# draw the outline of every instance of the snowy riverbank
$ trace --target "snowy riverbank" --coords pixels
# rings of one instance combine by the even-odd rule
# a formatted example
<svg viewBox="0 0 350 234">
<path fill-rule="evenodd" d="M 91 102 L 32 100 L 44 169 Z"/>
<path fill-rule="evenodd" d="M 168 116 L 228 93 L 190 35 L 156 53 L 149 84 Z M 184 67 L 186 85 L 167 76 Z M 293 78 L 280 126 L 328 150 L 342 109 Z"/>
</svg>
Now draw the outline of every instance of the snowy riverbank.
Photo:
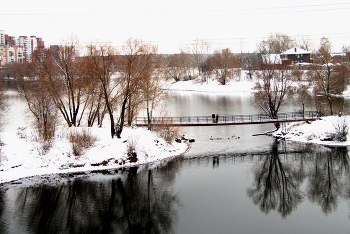
<svg viewBox="0 0 350 234">
<path fill-rule="evenodd" d="M 158 137 L 154 133 L 142 128 L 130 129 L 132 128 L 125 128 L 120 139 L 115 138 L 111 139 L 108 128 L 89 128 L 90 133 L 98 139 L 94 146 L 81 156 L 74 156 L 69 142 L 66 137 L 71 129 L 65 128 L 58 131 L 50 151 L 43 155 L 41 152 L 41 146 L 35 139 L 33 132 L 30 130 L 25 130 L 17 132 L 1 132 L 0 135 L 3 143 L 1 155 L 0 176 L 0 183 L 10 182 L 22 178 L 50 174 L 67 173 L 98 170 L 115 169 L 155 162 L 183 154 L 188 148 L 187 143 L 178 143 L 168 144 L 162 139 Z M 137 142 L 136 149 L 138 161 L 134 163 L 127 162 L 127 141 L 133 141 Z M 81 127 L 75 130 L 81 130 Z"/>
<path fill-rule="evenodd" d="M 216 80 L 212 79 L 202 83 L 197 81 L 198 80 L 181 81 L 171 84 L 170 90 L 177 92 L 187 91 L 190 92 L 199 92 L 216 94 L 225 95 L 251 95 L 253 91 L 254 83 L 253 81 L 244 79 L 240 81 L 229 81 L 226 85 L 222 85 Z"/>
<path fill-rule="evenodd" d="M 342 142 L 334 140 L 329 140 L 330 136 L 336 133 L 336 128 L 346 123 L 349 127 L 350 116 L 344 116 L 340 117 L 336 116 L 326 116 L 318 120 L 307 123 L 308 122 L 299 122 L 289 123 L 272 134 L 274 136 L 283 138 L 287 140 L 299 142 L 318 144 L 324 145 L 335 146 L 350 146 L 350 133 L 347 134 L 347 140 Z"/>
<path fill-rule="evenodd" d="M 340 146 L 350 146 L 350 134 L 347 138 L 347 141 L 342 142 L 336 141 L 325 141 L 328 136 L 335 131 L 335 126 L 339 120 L 339 116 L 329 116 L 313 122 L 309 124 L 305 122 L 290 123 L 286 125 L 286 127 L 275 132 L 271 135 L 278 137 L 282 137 L 288 140 L 299 142 L 327 145 Z M 254 85 L 254 81 L 243 78 L 242 81 L 231 81 L 226 85 L 220 85 L 218 81 L 213 80 L 203 83 L 201 83 L 195 80 L 175 82 L 170 89 L 176 92 L 189 91 L 202 92 L 222 95 L 252 95 Z M 344 92 L 344 97 L 350 97 L 350 87 L 348 87 Z M 346 115 L 345 120 L 349 125 L 350 117 Z M 242 77 L 248 77 L 246 75 Z"/>
</svg>

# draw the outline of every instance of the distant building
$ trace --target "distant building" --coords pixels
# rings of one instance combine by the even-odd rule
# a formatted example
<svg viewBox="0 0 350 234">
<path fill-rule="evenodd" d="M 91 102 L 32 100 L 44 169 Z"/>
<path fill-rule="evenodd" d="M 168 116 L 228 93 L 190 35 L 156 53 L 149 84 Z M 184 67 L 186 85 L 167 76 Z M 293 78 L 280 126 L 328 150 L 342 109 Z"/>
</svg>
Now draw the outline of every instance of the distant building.
<svg viewBox="0 0 350 234">
<path fill-rule="evenodd" d="M 10 36 L 4 33 L 4 30 L 0 30 L 0 67 L 8 63 L 15 62 L 24 63 L 31 62 L 33 53 L 36 50 L 40 48 L 44 48 L 44 42 L 42 39 L 35 36 L 20 36 L 18 37 Z"/>
<path fill-rule="evenodd" d="M 280 57 L 283 65 L 299 64 L 306 63 L 311 63 L 311 52 L 308 51 L 300 48 L 294 47 L 282 53 L 281 53 Z"/>
</svg>

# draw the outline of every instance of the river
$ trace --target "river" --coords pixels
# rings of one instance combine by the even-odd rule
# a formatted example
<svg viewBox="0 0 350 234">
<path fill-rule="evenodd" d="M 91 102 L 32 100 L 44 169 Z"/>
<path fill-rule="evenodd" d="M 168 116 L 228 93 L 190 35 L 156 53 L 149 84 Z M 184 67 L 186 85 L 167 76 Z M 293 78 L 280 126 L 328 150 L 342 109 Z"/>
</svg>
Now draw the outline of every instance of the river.
<svg viewBox="0 0 350 234">
<path fill-rule="evenodd" d="M 251 136 L 274 129 L 272 124 L 258 125 L 200 127 L 185 127 L 181 129 L 187 137 L 196 139 L 187 153 L 175 159 L 156 164 L 120 170 L 103 171 L 70 175 L 66 174 L 24 179 L 0 188 L 0 233 L 332 233 L 350 233 L 350 162 L 347 148 L 330 148 L 321 146 L 279 141 L 267 136 Z M 201 93 L 189 93 L 183 92 L 173 96 L 167 107 L 168 116 L 185 116 L 210 115 L 214 112 L 222 115 L 262 113 L 250 96 L 217 95 Z M 26 123 L 24 116 L 19 110 L 25 105 L 16 95 L 11 95 L 11 114 L 16 113 L 12 121 Z M 291 99 L 282 111 L 293 111 L 302 109 L 300 103 Z M 348 100 L 339 103 L 348 108 Z M 7 128 L 14 129 L 17 124 L 11 124 Z M 312 108 L 310 102 L 306 108 Z"/>
</svg>

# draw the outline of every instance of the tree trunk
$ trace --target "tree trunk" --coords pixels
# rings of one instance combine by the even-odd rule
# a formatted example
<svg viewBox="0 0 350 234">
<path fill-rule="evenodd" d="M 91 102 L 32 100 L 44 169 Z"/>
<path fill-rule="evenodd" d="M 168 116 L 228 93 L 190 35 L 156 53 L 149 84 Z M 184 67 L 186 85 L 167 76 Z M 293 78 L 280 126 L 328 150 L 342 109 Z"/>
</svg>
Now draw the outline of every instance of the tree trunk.
<svg viewBox="0 0 350 234">
<path fill-rule="evenodd" d="M 150 112 L 148 106 L 147 108 L 147 118 L 148 130 L 152 131 L 151 130 L 152 128 L 151 125 L 151 117 Z"/>
<path fill-rule="evenodd" d="M 123 103 L 121 110 L 120 119 L 117 127 L 116 134 L 117 138 L 121 138 L 121 134 L 123 129 L 125 116 L 125 112 L 126 106 L 128 99 L 129 98 L 125 97 Z"/>
</svg>

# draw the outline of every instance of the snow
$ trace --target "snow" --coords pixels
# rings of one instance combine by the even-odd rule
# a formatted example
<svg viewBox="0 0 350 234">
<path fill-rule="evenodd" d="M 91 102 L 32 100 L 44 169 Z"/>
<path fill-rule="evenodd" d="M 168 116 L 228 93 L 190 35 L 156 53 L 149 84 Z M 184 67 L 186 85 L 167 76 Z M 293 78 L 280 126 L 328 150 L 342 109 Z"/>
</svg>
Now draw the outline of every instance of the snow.
<svg viewBox="0 0 350 234">
<path fill-rule="evenodd" d="M 80 131 L 84 128 L 70 128 L 60 129 L 57 133 L 51 149 L 45 154 L 42 153 L 41 145 L 35 140 L 35 133 L 30 129 L 23 129 L 17 132 L 1 132 L 0 134 L 3 144 L 1 152 L 0 177 L 0 183 L 10 182 L 22 178 L 52 174 L 63 173 L 67 173 L 98 170 L 115 169 L 155 162 L 183 154 L 188 148 L 187 143 L 176 143 L 168 144 L 154 133 L 144 128 L 124 128 L 121 139 L 115 138 L 111 139 L 108 128 L 99 128 L 87 128 L 91 135 L 96 136 L 98 140 L 93 147 L 80 156 L 74 156 L 69 142 L 66 137 L 69 131 L 75 130 Z M 127 142 L 133 141 L 137 142 L 136 149 L 138 161 L 134 163 L 127 161 Z"/>
<path fill-rule="evenodd" d="M 170 90 L 177 92 L 182 91 L 186 91 L 199 92 L 216 94 L 233 95 L 249 95 L 253 92 L 254 82 L 251 80 L 247 79 L 248 75 L 246 71 L 242 71 L 242 77 L 239 82 L 234 80 L 227 82 L 227 85 L 221 85 L 218 81 L 214 79 L 210 79 L 206 82 L 198 82 L 198 78 L 194 80 L 183 81 L 179 81 L 171 85 Z"/>
<path fill-rule="evenodd" d="M 350 135 L 347 133 L 347 140 L 342 142 L 340 141 L 330 141 L 326 140 L 330 134 L 335 133 L 336 126 L 338 126 L 344 123 L 348 125 L 350 120 L 350 116 L 327 116 L 321 118 L 318 120 L 307 123 L 307 122 L 288 123 L 288 124 L 272 134 L 272 135 L 277 137 L 281 137 L 287 140 L 299 142 L 318 144 L 332 146 L 350 146 Z"/>
<path fill-rule="evenodd" d="M 312 53 L 308 51 L 301 48 L 295 47 L 293 48 L 292 48 L 282 53 L 283 54 L 291 55 L 292 54 L 310 54 Z"/>
</svg>

